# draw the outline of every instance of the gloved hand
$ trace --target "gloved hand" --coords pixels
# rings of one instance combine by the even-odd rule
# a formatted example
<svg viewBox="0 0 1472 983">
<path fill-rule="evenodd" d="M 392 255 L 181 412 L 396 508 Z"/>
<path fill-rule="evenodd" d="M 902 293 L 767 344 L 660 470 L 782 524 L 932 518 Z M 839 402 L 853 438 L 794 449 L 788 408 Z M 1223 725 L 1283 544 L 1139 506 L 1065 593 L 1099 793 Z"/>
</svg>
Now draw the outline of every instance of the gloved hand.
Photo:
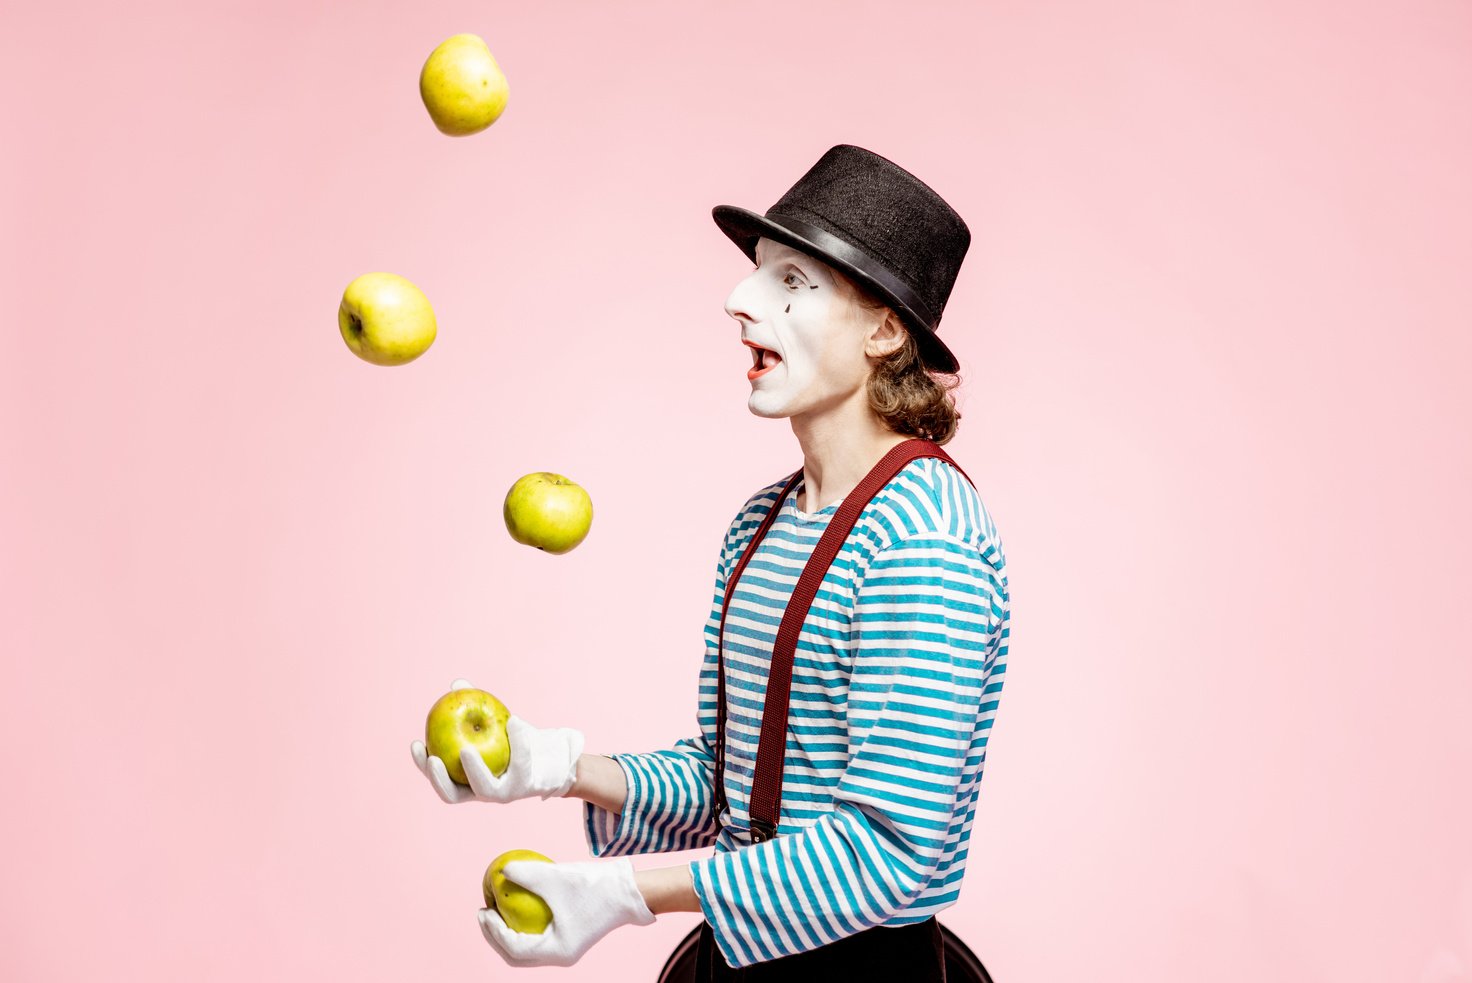
<svg viewBox="0 0 1472 983">
<path fill-rule="evenodd" d="M 442 759 L 428 754 L 423 741 L 413 740 L 410 749 L 416 764 L 445 803 L 456 803 L 475 800 L 503 803 L 534 796 L 544 799 L 566 795 L 575 780 L 577 763 L 584 746 L 584 735 L 575 728 L 536 728 L 512 713 L 507 722 L 510 756 L 507 768 L 498 778 L 474 748 L 463 748 L 460 759 L 470 785 L 461 785 L 451 780 Z M 470 687 L 468 680 L 458 679 L 452 683 L 451 690 Z"/>
<path fill-rule="evenodd" d="M 521 934 L 508 927 L 496 909 L 482 908 L 478 915 L 484 937 L 509 965 L 516 967 L 553 965 L 571 966 L 600 939 L 614 929 L 626 924 L 647 925 L 656 921 L 636 885 L 633 866 L 626 857 L 609 861 L 562 863 L 520 860 L 507 863 L 502 870 L 508 879 L 540 895 L 552 910 L 552 922 L 542 934 Z"/>
</svg>

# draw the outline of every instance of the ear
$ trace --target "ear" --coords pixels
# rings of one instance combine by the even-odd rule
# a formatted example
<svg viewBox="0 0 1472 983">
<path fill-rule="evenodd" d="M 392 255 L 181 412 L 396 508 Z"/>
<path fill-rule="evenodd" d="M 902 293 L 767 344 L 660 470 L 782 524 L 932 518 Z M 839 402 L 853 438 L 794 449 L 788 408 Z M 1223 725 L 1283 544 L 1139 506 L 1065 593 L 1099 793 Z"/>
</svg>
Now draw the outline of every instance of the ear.
<svg viewBox="0 0 1472 983">
<path fill-rule="evenodd" d="M 865 341 L 865 354 L 872 357 L 884 357 L 894 352 L 903 345 L 907 330 L 893 311 L 885 308 L 882 317 L 871 326 Z"/>
</svg>

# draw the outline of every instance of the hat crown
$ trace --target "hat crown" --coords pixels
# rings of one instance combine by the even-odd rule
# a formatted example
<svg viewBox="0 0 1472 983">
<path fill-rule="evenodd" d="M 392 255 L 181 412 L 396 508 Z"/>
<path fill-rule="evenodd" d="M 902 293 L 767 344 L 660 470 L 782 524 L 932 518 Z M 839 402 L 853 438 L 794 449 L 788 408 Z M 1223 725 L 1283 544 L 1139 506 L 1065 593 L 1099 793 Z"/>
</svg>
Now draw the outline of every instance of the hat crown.
<svg viewBox="0 0 1472 983">
<path fill-rule="evenodd" d="M 789 217 L 818 227 L 865 253 L 921 297 L 929 311 L 931 329 L 938 322 L 970 242 L 970 232 L 962 218 L 934 190 L 907 171 L 877 153 L 845 143 L 831 148 L 766 212 L 768 218 Z"/>
</svg>

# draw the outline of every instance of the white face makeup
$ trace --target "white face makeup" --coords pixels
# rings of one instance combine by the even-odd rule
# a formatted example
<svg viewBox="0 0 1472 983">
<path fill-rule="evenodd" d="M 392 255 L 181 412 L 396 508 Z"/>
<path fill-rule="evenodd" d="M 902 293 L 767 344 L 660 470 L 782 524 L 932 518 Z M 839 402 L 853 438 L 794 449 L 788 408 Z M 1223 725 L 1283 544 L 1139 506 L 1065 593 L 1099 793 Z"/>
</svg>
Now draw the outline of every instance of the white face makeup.
<svg viewBox="0 0 1472 983">
<path fill-rule="evenodd" d="M 753 414 L 764 417 L 788 417 L 830 406 L 847 398 L 866 380 L 869 368 L 864 351 L 861 308 L 851 292 L 841 289 L 828 265 L 786 245 L 762 237 L 756 247 L 757 267 L 733 288 L 724 307 L 741 325 L 741 340 L 762 358 L 760 363 L 753 362 L 748 371 L 752 389 L 748 405 Z"/>
</svg>

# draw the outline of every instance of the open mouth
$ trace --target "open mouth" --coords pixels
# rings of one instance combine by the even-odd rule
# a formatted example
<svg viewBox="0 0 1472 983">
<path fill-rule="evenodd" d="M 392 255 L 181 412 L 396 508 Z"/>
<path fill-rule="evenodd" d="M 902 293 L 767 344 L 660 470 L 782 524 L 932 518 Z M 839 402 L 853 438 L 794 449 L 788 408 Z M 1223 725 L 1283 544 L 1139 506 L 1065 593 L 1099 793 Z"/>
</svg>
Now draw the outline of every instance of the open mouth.
<svg viewBox="0 0 1472 983">
<path fill-rule="evenodd" d="M 749 379 L 754 379 L 768 372 L 780 362 L 781 358 L 776 352 L 753 345 L 749 345 L 752 350 L 753 364 L 747 374 Z"/>
</svg>

